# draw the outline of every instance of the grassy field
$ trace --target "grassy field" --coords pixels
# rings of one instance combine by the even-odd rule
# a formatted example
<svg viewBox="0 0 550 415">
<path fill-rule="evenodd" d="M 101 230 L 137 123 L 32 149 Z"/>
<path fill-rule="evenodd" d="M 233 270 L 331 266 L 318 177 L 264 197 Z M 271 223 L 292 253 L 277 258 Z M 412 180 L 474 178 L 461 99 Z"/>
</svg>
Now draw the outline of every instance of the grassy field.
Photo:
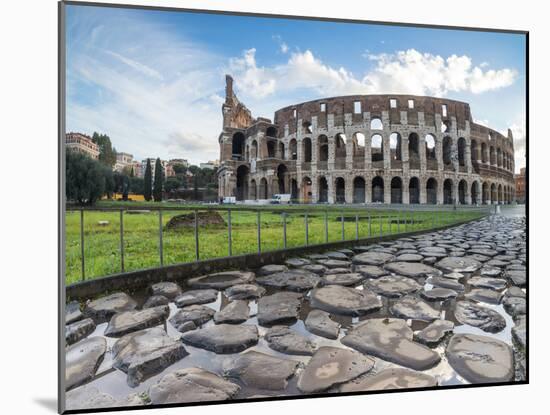
<svg viewBox="0 0 550 415">
<path fill-rule="evenodd" d="M 308 245 L 325 243 L 325 219 L 327 226 L 328 241 L 350 240 L 407 231 L 429 229 L 433 226 L 449 225 L 482 216 L 483 212 L 476 210 L 428 210 L 400 212 L 392 209 L 349 208 L 318 206 L 311 206 L 307 212 Z M 85 278 L 90 279 L 121 272 L 120 236 L 120 213 L 116 211 L 85 211 L 84 216 L 84 236 Z M 148 213 L 129 214 L 124 212 L 123 218 L 124 260 L 126 272 L 160 265 L 159 252 L 159 214 L 155 210 Z M 284 249 L 283 226 L 283 208 L 286 216 L 287 230 L 287 247 L 306 246 L 306 220 L 303 206 L 265 206 L 260 209 L 261 239 L 261 251 Z M 231 212 L 232 234 L 232 255 L 258 252 L 257 222 L 258 216 L 257 211 L 248 211 L 235 207 Z M 194 229 L 163 230 L 163 257 L 164 265 L 196 261 Z M 81 258 L 80 211 L 67 211 L 66 216 L 66 284 L 82 281 Z M 225 225 L 199 227 L 199 244 L 200 260 L 228 256 L 227 210 L 217 210 L 224 219 Z M 165 209 L 162 214 L 163 227 L 174 216 L 185 212 L 169 209 L 179 205 L 161 204 Z M 127 206 L 121 202 L 101 202 L 100 207 L 106 208 Z M 134 202 L 127 205 L 145 209 L 150 206 L 158 207 L 160 205 Z M 108 225 L 100 225 L 99 221 L 108 221 Z M 342 211 L 345 219 L 342 233 Z M 358 219 L 357 228 L 355 218 L 357 214 Z M 205 207 L 197 205 L 197 210 Z"/>
</svg>

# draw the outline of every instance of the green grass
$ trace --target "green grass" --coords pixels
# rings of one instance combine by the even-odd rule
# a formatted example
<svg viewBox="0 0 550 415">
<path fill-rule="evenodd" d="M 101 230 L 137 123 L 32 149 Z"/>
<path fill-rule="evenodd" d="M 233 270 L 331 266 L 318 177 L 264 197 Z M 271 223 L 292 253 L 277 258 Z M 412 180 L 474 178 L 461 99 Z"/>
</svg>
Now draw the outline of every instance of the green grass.
<svg viewBox="0 0 550 415">
<path fill-rule="evenodd" d="M 399 211 L 386 209 L 349 208 L 318 206 L 312 206 L 307 209 L 308 245 L 325 243 L 325 214 L 327 226 L 328 241 L 353 240 L 357 237 L 362 238 L 415 230 L 428 230 L 433 226 L 442 226 L 473 219 L 484 214 L 479 210 L 466 210 L 414 211 L 414 221 L 411 225 L 411 211 L 406 212 L 407 216 L 401 216 L 397 224 Z M 85 278 L 90 279 L 121 272 L 120 235 L 120 213 L 116 211 L 84 211 L 84 236 Z M 124 258 L 125 272 L 159 266 L 159 214 L 155 210 L 150 213 L 124 214 Z M 287 247 L 306 246 L 306 223 L 303 206 L 265 206 L 260 209 L 261 235 L 261 251 L 284 249 L 282 209 L 286 212 L 287 233 Z M 257 212 L 234 207 L 231 214 L 232 232 L 232 255 L 258 252 L 257 221 Z M 163 257 L 164 265 L 196 261 L 194 229 L 190 229 L 163 231 Z M 82 281 L 80 233 L 80 211 L 67 211 L 66 216 L 66 284 Z M 217 210 L 225 220 L 225 225 L 199 228 L 199 244 L 200 260 L 228 256 L 227 210 Z M 185 212 L 168 209 L 175 206 L 163 202 L 162 227 L 174 216 Z M 123 207 L 124 203 L 102 203 L 98 207 L 106 208 Z M 128 206 L 144 208 L 157 205 L 133 202 Z M 344 239 L 342 233 L 341 212 L 344 212 Z M 98 221 L 109 221 L 107 226 L 99 226 Z M 355 221 L 356 214 L 359 218 L 357 228 Z M 197 209 L 205 208 L 200 205 L 195 205 Z"/>
</svg>

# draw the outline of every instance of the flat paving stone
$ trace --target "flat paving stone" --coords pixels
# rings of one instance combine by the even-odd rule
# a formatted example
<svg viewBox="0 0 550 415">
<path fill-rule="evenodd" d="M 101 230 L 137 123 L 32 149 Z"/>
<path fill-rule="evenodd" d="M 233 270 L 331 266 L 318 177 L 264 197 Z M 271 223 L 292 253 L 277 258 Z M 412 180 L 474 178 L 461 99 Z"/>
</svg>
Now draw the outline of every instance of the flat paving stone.
<svg viewBox="0 0 550 415">
<path fill-rule="evenodd" d="M 317 263 L 324 266 L 329 269 L 336 268 L 344 267 L 348 267 L 351 266 L 351 262 L 349 260 L 331 259 L 328 259 L 324 260 L 318 260 Z"/>
<path fill-rule="evenodd" d="M 107 347 L 107 343 L 105 339 L 101 337 L 91 337 L 70 346 L 66 349 L 65 356 L 65 385 L 67 390 L 77 387 L 92 380 L 104 357 Z"/>
<path fill-rule="evenodd" d="M 416 370 L 426 370 L 436 365 L 440 360 L 439 354 L 424 345 L 413 341 L 413 332 L 407 324 L 405 320 L 392 318 L 367 319 L 349 330 L 346 336 L 342 338 L 341 342 L 345 345 L 366 354 L 371 355 L 390 362 Z"/>
<path fill-rule="evenodd" d="M 351 381 L 341 385 L 339 389 L 340 392 L 356 392 L 367 391 L 384 390 L 407 389 L 433 387 L 437 386 L 437 381 L 435 377 L 424 373 L 402 368 L 387 368 L 372 376 L 362 376 Z"/>
<path fill-rule="evenodd" d="M 165 375 L 156 383 L 149 388 L 148 393 L 152 404 L 188 403 L 195 402 L 205 402 L 229 400 L 238 394 L 240 387 L 236 384 L 227 380 L 216 374 L 200 368 L 188 368 L 180 369 Z"/>
<path fill-rule="evenodd" d="M 360 284 L 365 278 L 364 274 L 358 273 L 351 273 L 347 273 L 331 274 L 326 275 L 321 278 L 321 285 L 335 285 L 352 286 L 356 286 Z"/>
<path fill-rule="evenodd" d="M 347 382 L 361 375 L 370 371 L 374 366 L 374 360 L 369 357 L 357 352 L 351 350 L 340 348 L 326 346 L 320 348 L 312 357 L 301 374 L 298 380 L 297 386 L 299 390 L 305 393 L 314 393 L 321 392 L 341 383 Z"/>
<path fill-rule="evenodd" d="M 265 265 L 258 269 L 257 274 L 258 276 L 262 276 L 269 275 L 280 272 L 283 272 L 288 270 L 288 266 L 281 264 L 268 264 L 270 265 Z"/>
<path fill-rule="evenodd" d="M 378 278 L 387 275 L 389 275 L 389 271 L 386 270 L 378 266 L 372 265 L 355 265 L 354 267 L 354 271 L 362 274 L 367 277 L 372 278 Z"/>
<path fill-rule="evenodd" d="M 507 297 L 517 297 L 526 298 L 526 293 L 520 288 L 515 286 L 511 286 L 504 292 L 504 296 Z"/>
<path fill-rule="evenodd" d="M 521 271 L 507 270 L 505 273 L 506 277 L 510 280 L 512 284 L 519 287 L 523 287 L 525 286 L 527 282 L 527 278 L 526 273 L 525 271 Z"/>
<path fill-rule="evenodd" d="M 221 310 L 215 313 L 214 318 L 214 322 L 217 324 L 225 323 L 228 324 L 239 324 L 248 320 L 250 310 L 247 301 L 243 300 L 236 300 L 229 303 Z"/>
<path fill-rule="evenodd" d="M 311 340 L 286 326 L 274 326 L 268 330 L 264 337 L 270 348 L 284 354 L 312 356 L 318 346 Z"/>
<path fill-rule="evenodd" d="M 496 333 L 502 331 L 506 325 L 505 319 L 497 312 L 489 308 L 470 301 L 458 301 L 455 306 L 454 314 L 456 319 L 461 323 L 470 325 L 481 329 L 484 331 L 491 333 Z"/>
<path fill-rule="evenodd" d="M 424 290 L 420 291 L 420 296 L 428 301 L 443 301 L 455 298 L 459 295 L 457 292 L 449 288 L 436 287 L 429 290 Z"/>
<path fill-rule="evenodd" d="M 84 318 L 84 316 L 80 309 L 80 304 L 77 300 L 69 303 L 68 302 L 65 306 L 65 324 L 70 324 L 75 322 Z"/>
<path fill-rule="evenodd" d="M 142 308 L 144 309 L 156 307 L 164 305 L 168 305 L 171 301 L 166 297 L 162 295 L 154 295 L 150 297 L 149 297 L 143 305 Z"/>
<path fill-rule="evenodd" d="M 526 298 L 520 297 L 512 297 L 508 296 L 503 298 L 502 303 L 506 312 L 510 315 L 514 317 L 521 315 L 527 314 L 527 307 Z"/>
<path fill-rule="evenodd" d="M 502 290 L 507 287 L 506 280 L 498 278 L 482 277 L 472 277 L 467 280 L 468 284 L 475 287 L 491 289 L 492 290 Z"/>
<path fill-rule="evenodd" d="M 177 311 L 169 320 L 170 324 L 177 330 L 180 332 L 188 331 L 192 327 L 199 327 L 212 319 L 216 312 L 212 308 L 202 305 L 193 305 L 184 307 Z M 193 323 L 193 326 L 188 325 L 189 321 Z"/>
<path fill-rule="evenodd" d="M 441 276 L 442 272 L 435 268 L 429 265 L 423 263 L 411 262 L 404 262 L 393 262 L 385 264 L 385 269 L 393 273 L 404 276 L 409 277 L 415 278 L 435 276 Z"/>
<path fill-rule="evenodd" d="M 340 328 L 341 327 L 339 323 L 331 319 L 330 314 L 326 312 L 321 310 L 313 309 L 309 313 L 304 323 L 307 330 L 312 333 L 316 335 L 330 339 L 337 339 L 339 334 Z"/>
<path fill-rule="evenodd" d="M 259 389 L 274 390 L 284 390 L 288 385 L 288 379 L 294 376 L 300 362 L 288 359 L 280 358 L 256 351 L 250 350 L 238 355 L 224 366 L 224 372 L 227 377 L 234 378 L 240 380 L 244 385 Z"/>
<path fill-rule="evenodd" d="M 527 331 L 527 322 L 525 316 L 521 316 L 515 321 L 515 325 L 512 329 L 512 336 L 515 343 L 524 351 L 526 347 Z"/>
<path fill-rule="evenodd" d="M 434 286 L 438 287 L 451 289 L 455 291 L 461 292 L 465 290 L 465 289 L 464 285 L 459 282 L 452 279 L 447 278 L 443 277 L 430 277 L 426 282 Z"/>
<path fill-rule="evenodd" d="M 353 288 L 336 285 L 332 285 L 324 287 L 317 288 L 311 292 L 310 303 L 311 307 L 320 309 L 333 314 L 355 316 L 361 316 L 373 311 L 379 310 L 382 306 L 382 302 L 374 293 L 364 290 L 358 290 Z"/>
<path fill-rule="evenodd" d="M 182 335 L 181 339 L 183 343 L 196 347 L 208 350 L 218 354 L 226 354 L 237 353 L 242 351 L 257 344 L 259 338 L 257 325 L 243 325 L 220 324 L 187 332 Z"/>
<path fill-rule="evenodd" d="M 284 290 L 297 291 L 308 291 L 318 285 L 321 280 L 317 274 L 311 272 L 299 270 L 288 270 L 290 271 L 281 272 L 257 278 L 256 282 L 261 285 L 269 287 L 272 287 Z"/>
<path fill-rule="evenodd" d="M 462 376 L 469 382 L 476 383 L 508 382 L 513 379 L 514 373 L 514 362 L 512 349 L 505 343 L 497 339 L 491 337 L 472 334 L 455 334 L 451 339 L 446 349 L 446 356 L 451 366 Z"/>
<path fill-rule="evenodd" d="M 214 289 L 200 289 L 196 290 L 190 290 L 183 293 L 175 299 L 175 303 L 177 307 L 185 307 L 190 305 L 203 304 L 211 303 L 216 301 L 218 297 L 218 291 Z"/>
<path fill-rule="evenodd" d="M 233 300 L 251 300 L 256 299 L 262 296 L 267 292 L 265 288 L 255 284 L 239 284 L 230 287 L 225 290 L 224 294 L 228 299 Z"/>
<path fill-rule="evenodd" d="M 320 276 L 322 276 L 328 269 L 329 268 L 325 266 L 320 264 L 309 264 L 311 265 L 306 265 L 302 267 L 300 267 L 300 269 L 314 273 Z"/>
<path fill-rule="evenodd" d="M 116 341 L 112 348 L 113 358 L 114 362 L 113 367 L 127 373 L 127 382 L 129 386 L 134 387 L 148 378 L 162 371 L 169 366 L 185 357 L 188 354 L 184 346 L 181 342 L 170 337 L 162 327 L 155 327 L 127 334 Z"/>
<path fill-rule="evenodd" d="M 421 255 L 417 254 L 401 254 L 396 257 L 395 260 L 399 262 L 420 262 L 425 258 Z"/>
<path fill-rule="evenodd" d="M 170 312 L 169 307 L 165 305 L 141 310 L 135 310 L 118 313 L 112 317 L 104 333 L 106 336 L 113 337 L 119 337 L 132 332 L 141 330 L 163 324 L 168 317 Z"/>
<path fill-rule="evenodd" d="M 385 297 L 396 298 L 404 296 L 415 292 L 421 289 L 421 285 L 411 278 L 394 275 L 395 276 L 385 276 L 375 279 L 367 280 L 364 285 L 370 290 Z"/>
<path fill-rule="evenodd" d="M 285 263 L 289 268 L 293 268 L 300 267 L 302 266 L 311 264 L 311 260 L 309 260 L 305 258 L 290 258 L 285 261 Z"/>
<path fill-rule="evenodd" d="M 95 387 L 87 385 L 68 391 L 65 396 L 65 405 L 68 410 L 89 409 L 99 409 L 117 406 L 117 402 L 115 398 L 107 393 L 101 392 Z"/>
<path fill-rule="evenodd" d="M 461 273 L 466 272 L 470 273 L 475 271 L 481 268 L 482 264 L 477 260 L 468 256 L 462 257 L 446 257 L 435 263 L 435 267 L 447 272 L 457 272 Z"/>
<path fill-rule="evenodd" d="M 432 321 L 440 318 L 440 312 L 419 298 L 412 296 L 405 296 L 390 307 L 390 310 L 393 315 L 400 318 L 408 319 L 431 322 Z"/>
<path fill-rule="evenodd" d="M 132 298 L 125 293 L 121 292 L 118 292 L 92 301 L 87 304 L 84 310 L 84 316 L 91 318 L 98 324 L 109 321 L 112 316 L 118 312 L 129 311 L 136 308 L 137 304 Z"/>
<path fill-rule="evenodd" d="M 370 252 L 361 253 L 352 257 L 352 263 L 359 265 L 382 265 L 394 259 L 394 255 L 389 253 L 368 251 Z"/>
<path fill-rule="evenodd" d="M 501 276 L 503 272 L 501 268 L 488 266 L 484 266 L 479 270 L 479 274 L 483 277 L 497 277 Z"/>
<path fill-rule="evenodd" d="M 190 287 L 199 289 L 199 288 L 223 290 L 231 286 L 239 284 L 248 284 L 253 283 L 255 279 L 255 275 L 253 272 L 243 271 L 225 271 L 201 276 L 189 279 L 187 283 Z"/>
<path fill-rule="evenodd" d="M 81 340 L 91 334 L 96 329 L 96 325 L 90 317 L 85 319 L 76 321 L 72 323 L 65 326 L 65 339 L 67 344 L 70 345 L 75 343 Z"/>
<path fill-rule="evenodd" d="M 452 321 L 444 320 L 435 320 L 423 329 L 420 331 L 414 334 L 414 339 L 419 342 L 425 344 L 429 346 L 435 346 L 440 343 L 447 334 L 453 332 L 454 328 L 454 324 Z"/>
<path fill-rule="evenodd" d="M 302 294 L 286 291 L 282 291 L 268 296 L 261 297 L 258 302 L 258 311 L 257 315 L 258 323 L 263 326 L 270 326 L 280 324 L 292 324 L 297 320 L 301 304 Z"/>
<path fill-rule="evenodd" d="M 182 289 L 177 283 L 171 282 L 160 282 L 150 285 L 149 290 L 150 294 L 154 296 L 159 295 L 163 296 L 171 300 L 175 299 L 178 296 L 182 293 Z"/>
<path fill-rule="evenodd" d="M 466 299 L 475 301 L 479 302 L 483 302 L 491 304 L 499 304 L 502 296 L 500 292 L 489 289 L 475 288 L 477 289 L 473 289 L 464 296 Z"/>
</svg>

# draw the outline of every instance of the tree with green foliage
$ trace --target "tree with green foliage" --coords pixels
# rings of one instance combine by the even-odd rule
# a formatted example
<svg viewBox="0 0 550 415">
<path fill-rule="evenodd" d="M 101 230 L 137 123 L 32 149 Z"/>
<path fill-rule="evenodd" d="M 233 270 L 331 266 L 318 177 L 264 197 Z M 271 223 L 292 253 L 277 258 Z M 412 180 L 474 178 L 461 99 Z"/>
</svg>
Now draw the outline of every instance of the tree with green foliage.
<svg viewBox="0 0 550 415">
<path fill-rule="evenodd" d="M 155 169 L 153 188 L 153 197 L 155 202 L 162 202 L 163 178 L 163 169 L 160 158 L 156 158 Z"/>
<path fill-rule="evenodd" d="M 73 201 L 81 205 L 93 205 L 103 194 L 105 190 L 105 169 L 103 165 L 97 161 L 84 154 L 68 150 L 66 154 L 66 200 Z"/>
<path fill-rule="evenodd" d="M 136 194 L 144 195 L 144 179 L 139 177 L 130 177 L 129 182 L 129 192 Z"/>
<path fill-rule="evenodd" d="M 105 182 L 105 188 L 104 192 L 106 193 L 108 198 L 111 199 L 113 194 L 115 191 L 115 182 L 113 172 L 111 168 L 104 165 L 103 166 L 103 174 Z"/>
<path fill-rule="evenodd" d="M 146 170 L 145 168 L 144 179 L 144 187 L 143 192 L 144 198 L 146 201 L 150 201 L 152 197 L 152 173 L 151 168 L 150 159 L 147 159 Z"/>
<path fill-rule="evenodd" d="M 168 177 L 165 182 L 164 184 L 164 188 L 165 192 L 170 193 L 176 190 L 181 187 L 181 181 L 179 178 L 175 177 Z"/>
<path fill-rule="evenodd" d="M 94 132 L 92 137 L 92 141 L 98 145 L 100 153 L 99 154 L 99 161 L 110 167 L 114 166 L 116 162 L 116 149 L 113 147 L 109 136 L 105 134 L 101 134 Z"/>
<path fill-rule="evenodd" d="M 181 175 L 185 175 L 185 174 L 187 171 L 187 167 L 180 163 L 177 163 L 172 166 L 174 171 L 176 175 L 180 176 Z"/>
</svg>

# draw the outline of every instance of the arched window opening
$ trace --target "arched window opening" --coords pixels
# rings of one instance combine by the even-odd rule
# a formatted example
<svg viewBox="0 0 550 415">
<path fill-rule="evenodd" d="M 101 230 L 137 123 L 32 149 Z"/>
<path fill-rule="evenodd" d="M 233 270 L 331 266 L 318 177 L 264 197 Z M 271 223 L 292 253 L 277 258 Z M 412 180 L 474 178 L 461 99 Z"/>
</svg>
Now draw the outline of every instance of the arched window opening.
<svg viewBox="0 0 550 415">
<path fill-rule="evenodd" d="M 328 201 L 328 184 L 327 179 L 323 176 L 319 178 L 319 192 L 318 201 L 321 203 L 327 203 Z"/>
<path fill-rule="evenodd" d="M 308 137 L 307 137 L 303 139 L 303 152 L 304 162 L 311 162 L 312 160 L 312 143 L 310 138 Z"/>
<path fill-rule="evenodd" d="M 392 133 L 390 136 L 390 148 L 391 160 L 402 160 L 402 142 L 401 137 L 399 133 Z"/>
<path fill-rule="evenodd" d="M 452 204 L 454 203 L 453 190 L 453 183 L 451 179 L 446 179 L 443 184 L 443 203 L 446 204 Z"/>
<path fill-rule="evenodd" d="M 426 159 L 429 160 L 436 160 L 435 139 L 433 135 L 429 134 L 428 133 L 425 137 L 426 155 Z"/>
<path fill-rule="evenodd" d="M 353 203 L 365 203 L 365 182 L 364 178 L 360 177 L 356 177 L 353 182 Z"/>
<path fill-rule="evenodd" d="M 466 154 L 466 140 L 462 137 L 460 137 L 457 142 L 458 156 L 459 166 L 465 166 Z"/>
<path fill-rule="evenodd" d="M 391 203 L 401 204 L 403 202 L 402 197 L 402 181 L 400 177 L 394 177 L 391 181 Z"/>
<path fill-rule="evenodd" d="M 370 124 L 370 129 L 373 130 L 383 130 L 383 124 L 380 118 L 374 117 L 376 118 L 372 118 Z"/>
<path fill-rule="evenodd" d="M 289 156 L 290 160 L 297 160 L 297 142 L 294 138 L 290 140 L 289 145 Z"/>
<path fill-rule="evenodd" d="M 245 137 L 243 133 L 239 132 L 238 132 L 233 135 L 232 142 L 232 159 L 235 160 L 242 160 L 244 159 L 245 149 Z"/>
<path fill-rule="evenodd" d="M 328 152 L 329 154 L 328 147 L 328 139 L 325 135 L 321 135 L 318 139 L 319 151 L 319 161 L 322 162 L 327 162 L 328 160 Z"/>
<path fill-rule="evenodd" d="M 409 203 L 412 204 L 419 204 L 420 202 L 420 183 L 418 178 L 416 177 L 412 177 L 409 181 Z"/>
<path fill-rule="evenodd" d="M 436 179 L 432 178 L 427 179 L 426 188 L 427 203 L 430 204 L 437 204 L 437 183 Z"/>
<path fill-rule="evenodd" d="M 384 201 L 384 184 L 383 180 L 380 176 L 376 176 L 372 181 L 372 189 L 371 193 L 372 197 L 372 202 L 375 203 L 383 203 Z"/>
<path fill-rule="evenodd" d="M 378 134 L 376 134 L 372 136 L 371 141 L 371 158 L 372 162 L 384 161 L 383 160 L 383 143 L 382 136 Z"/>
<path fill-rule="evenodd" d="M 345 181 L 342 177 L 338 177 L 335 182 L 336 196 L 336 203 L 345 203 Z"/>
</svg>

